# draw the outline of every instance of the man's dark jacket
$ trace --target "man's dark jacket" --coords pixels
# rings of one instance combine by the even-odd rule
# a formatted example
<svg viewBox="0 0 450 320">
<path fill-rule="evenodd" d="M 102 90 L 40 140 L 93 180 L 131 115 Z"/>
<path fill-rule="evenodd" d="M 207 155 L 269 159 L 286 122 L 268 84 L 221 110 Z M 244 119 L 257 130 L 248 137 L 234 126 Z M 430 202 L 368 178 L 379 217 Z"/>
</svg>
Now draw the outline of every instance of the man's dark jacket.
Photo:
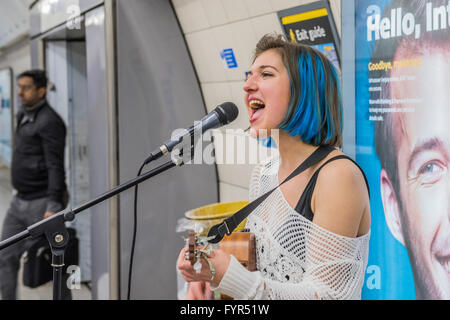
<svg viewBox="0 0 450 320">
<path fill-rule="evenodd" d="M 18 192 L 18 197 L 27 200 L 31 200 L 44 197 L 48 197 L 53 202 L 62 203 L 66 190 L 64 164 L 64 157 L 66 133 L 66 128 L 64 123 L 60 116 L 44 101 L 31 113 L 25 112 L 23 108 L 18 112 L 16 129 L 15 131 L 11 173 L 13 186 Z"/>
</svg>

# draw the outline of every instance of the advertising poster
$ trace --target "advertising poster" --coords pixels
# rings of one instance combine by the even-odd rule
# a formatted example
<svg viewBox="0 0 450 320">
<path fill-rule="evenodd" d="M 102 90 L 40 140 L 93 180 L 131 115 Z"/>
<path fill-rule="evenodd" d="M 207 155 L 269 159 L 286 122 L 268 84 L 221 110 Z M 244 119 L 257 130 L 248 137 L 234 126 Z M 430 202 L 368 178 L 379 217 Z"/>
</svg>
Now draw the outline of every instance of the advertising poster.
<svg viewBox="0 0 450 320">
<path fill-rule="evenodd" d="M 450 5 L 448 0 L 357 0 L 355 4 L 355 87 L 356 159 L 366 173 L 370 184 L 372 224 L 369 259 L 362 299 L 450 299 L 450 179 L 449 175 L 450 151 Z"/>
<path fill-rule="evenodd" d="M 9 69 L 0 69 L 0 162 L 9 166 L 11 161 L 11 155 L 12 115 L 13 111 L 12 108 L 12 97 L 11 93 L 12 79 L 12 71 Z"/>
<path fill-rule="evenodd" d="M 338 45 L 339 43 L 332 14 L 327 1 L 319 1 L 310 4 L 296 7 L 278 12 L 278 16 L 285 34 L 291 41 L 308 45 L 322 52 L 333 64 L 340 71 L 339 54 L 340 51 Z"/>
</svg>

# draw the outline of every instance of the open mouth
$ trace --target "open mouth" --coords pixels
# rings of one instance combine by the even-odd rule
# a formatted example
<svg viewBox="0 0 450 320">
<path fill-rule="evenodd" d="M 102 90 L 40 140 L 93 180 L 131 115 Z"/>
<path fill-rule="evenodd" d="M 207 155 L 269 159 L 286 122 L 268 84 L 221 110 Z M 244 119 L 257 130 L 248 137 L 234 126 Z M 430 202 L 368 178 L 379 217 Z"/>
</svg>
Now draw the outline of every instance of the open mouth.
<svg viewBox="0 0 450 320">
<path fill-rule="evenodd" d="M 249 105 L 251 109 L 250 122 L 253 122 L 257 120 L 262 114 L 265 107 L 265 103 L 259 100 L 253 99 L 249 101 Z"/>
<path fill-rule="evenodd" d="M 249 101 L 249 105 L 253 110 L 257 110 L 265 107 L 265 105 L 262 101 L 254 99 Z"/>
</svg>

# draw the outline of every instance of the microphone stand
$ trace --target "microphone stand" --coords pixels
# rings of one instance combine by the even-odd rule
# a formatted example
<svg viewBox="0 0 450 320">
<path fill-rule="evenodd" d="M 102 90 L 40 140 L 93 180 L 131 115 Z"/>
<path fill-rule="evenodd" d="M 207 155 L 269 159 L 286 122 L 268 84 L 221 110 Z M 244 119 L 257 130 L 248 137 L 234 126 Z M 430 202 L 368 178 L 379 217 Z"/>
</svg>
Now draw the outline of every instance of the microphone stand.
<svg viewBox="0 0 450 320">
<path fill-rule="evenodd" d="M 176 166 L 180 167 L 184 164 L 183 160 L 179 157 L 172 156 L 172 160 L 152 170 L 124 183 L 89 201 L 73 209 L 66 209 L 57 213 L 49 218 L 41 221 L 28 227 L 25 231 L 19 233 L 1 242 L 0 243 L 0 250 L 1 250 L 29 237 L 34 238 L 45 236 L 50 245 L 52 253 L 53 281 L 53 300 L 62 300 L 62 275 L 64 263 L 64 253 L 69 241 L 69 235 L 65 226 L 65 222 L 73 221 L 76 214 L 89 208 L 126 190 L 144 181 L 170 169 Z"/>
</svg>

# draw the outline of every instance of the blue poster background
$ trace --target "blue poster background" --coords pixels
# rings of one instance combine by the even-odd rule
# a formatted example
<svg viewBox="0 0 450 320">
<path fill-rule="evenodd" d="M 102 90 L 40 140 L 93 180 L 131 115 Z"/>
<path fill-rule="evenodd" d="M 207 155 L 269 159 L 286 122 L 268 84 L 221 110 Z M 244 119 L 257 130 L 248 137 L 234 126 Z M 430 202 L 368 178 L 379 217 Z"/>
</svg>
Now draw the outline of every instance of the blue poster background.
<svg viewBox="0 0 450 320">
<path fill-rule="evenodd" d="M 366 11 L 369 5 L 375 4 L 382 10 L 391 0 L 355 0 L 355 97 L 356 153 L 356 160 L 366 174 L 369 182 L 371 194 L 371 235 L 368 266 L 366 270 L 366 276 L 361 298 L 370 300 L 387 299 L 415 299 L 415 293 L 413 277 L 407 251 L 404 246 L 393 237 L 386 224 L 383 207 L 380 195 L 380 163 L 375 150 L 374 135 L 374 122 L 369 120 L 369 98 L 368 65 L 375 42 L 367 42 L 367 32 L 366 23 L 368 15 Z"/>
</svg>

